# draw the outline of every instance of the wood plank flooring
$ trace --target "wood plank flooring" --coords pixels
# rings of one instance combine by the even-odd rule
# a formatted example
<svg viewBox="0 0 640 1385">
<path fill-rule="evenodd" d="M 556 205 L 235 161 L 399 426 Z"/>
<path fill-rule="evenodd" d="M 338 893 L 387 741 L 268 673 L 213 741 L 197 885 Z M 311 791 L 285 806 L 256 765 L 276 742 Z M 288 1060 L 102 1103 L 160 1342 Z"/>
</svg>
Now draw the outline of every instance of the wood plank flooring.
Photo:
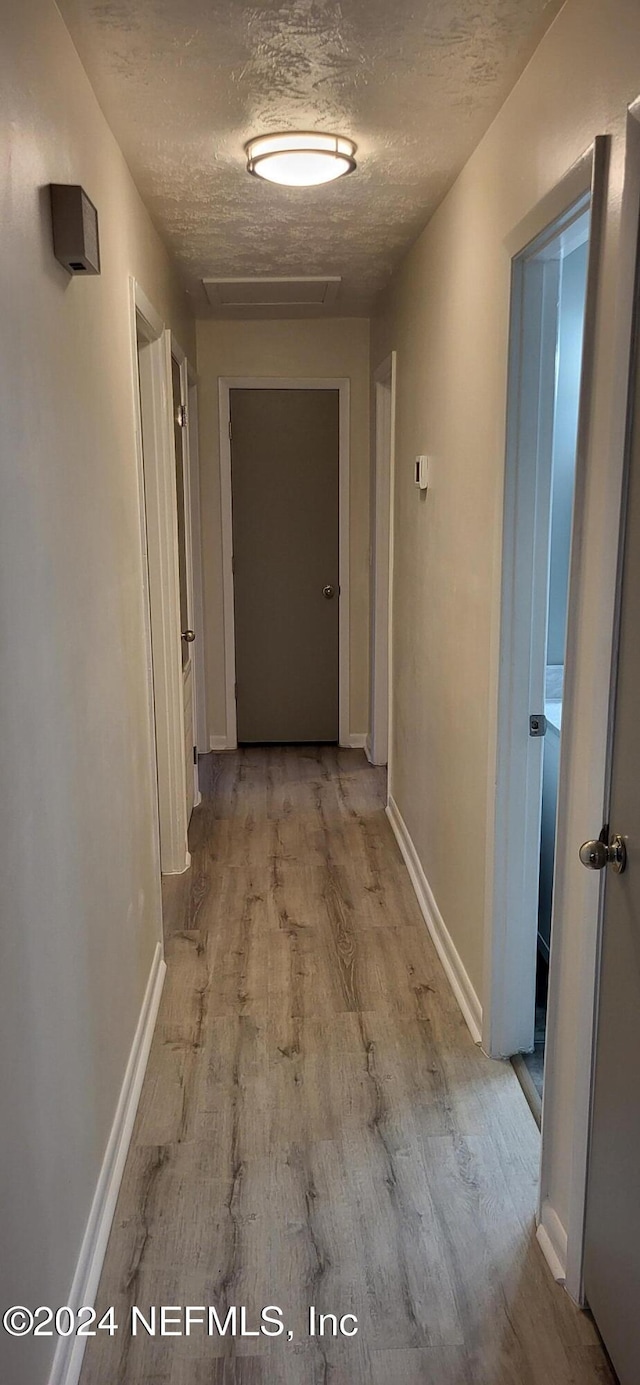
<svg viewBox="0 0 640 1385">
<path fill-rule="evenodd" d="M 539 1152 L 539 1134 L 511 1066 L 490 1062 L 473 1045 L 427 933 L 383 809 L 384 774 L 368 765 L 362 752 L 325 747 L 273 748 L 205 757 L 205 796 L 191 823 L 192 870 L 166 895 L 167 982 L 99 1291 L 99 1313 L 114 1304 L 120 1331 L 89 1340 L 80 1385 L 602 1385 L 613 1380 L 593 1327 L 552 1280 L 535 1241 L 533 1220 Z M 127 1327 L 130 1305 L 214 1305 L 222 1319 L 230 1305 L 245 1305 L 252 1330 L 262 1306 L 279 1305 L 293 1337 L 208 1337 L 196 1326 L 190 1336 L 132 1338 Z M 353 1338 L 308 1337 L 309 1305 L 322 1313 L 357 1314 L 359 1330 Z"/>
</svg>

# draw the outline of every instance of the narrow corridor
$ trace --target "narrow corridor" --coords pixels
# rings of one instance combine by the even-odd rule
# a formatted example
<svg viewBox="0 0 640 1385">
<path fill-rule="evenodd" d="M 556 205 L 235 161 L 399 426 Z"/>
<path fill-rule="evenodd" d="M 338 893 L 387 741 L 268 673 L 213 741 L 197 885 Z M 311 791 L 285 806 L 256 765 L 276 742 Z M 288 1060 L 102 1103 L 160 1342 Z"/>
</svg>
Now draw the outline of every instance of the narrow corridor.
<svg viewBox="0 0 640 1385">
<path fill-rule="evenodd" d="M 168 977 L 99 1291 L 98 1317 L 113 1304 L 119 1332 L 99 1332 L 88 1344 L 81 1385 L 481 1385 L 600 1385 L 612 1379 L 594 1329 L 551 1278 L 535 1239 L 533 1222 L 539 1154 L 539 1134 L 511 1066 L 490 1061 L 474 1046 L 435 954 L 384 811 L 384 771 L 372 769 L 361 751 L 303 747 L 241 750 L 203 760 L 204 801 L 192 817 L 192 871 L 171 881 L 166 942 Z M 256 1331 L 262 1307 L 278 1304 L 294 1337 L 207 1337 L 205 1326 L 193 1325 L 190 1336 L 131 1336 L 127 1325 L 132 1304 L 145 1314 L 162 1305 L 215 1306 L 222 1321 L 231 1304 L 247 1309 L 246 1326 Z M 309 1339 L 309 1306 L 323 1313 L 357 1315 L 357 1336 Z"/>
</svg>

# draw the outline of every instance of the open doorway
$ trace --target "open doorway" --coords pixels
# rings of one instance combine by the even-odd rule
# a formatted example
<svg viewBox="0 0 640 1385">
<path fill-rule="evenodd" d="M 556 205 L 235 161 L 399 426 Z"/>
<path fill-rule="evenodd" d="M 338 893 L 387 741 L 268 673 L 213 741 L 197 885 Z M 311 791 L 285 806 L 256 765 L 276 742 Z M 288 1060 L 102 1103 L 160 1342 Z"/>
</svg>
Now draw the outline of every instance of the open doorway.
<svg viewBox="0 0 640 1385">
<path fill-rule="evenodd" d="M 536 1006 L 533 1050 L 523 1054 L 523 1067 L 515 1063 L 539 1120 L 543 1090 L 558 795 L 569 583 L 582 355 L 588 258 L 589 212 L 586 208 L 569 227 L 560 229 L 541 252 L 552 264 L 557 280 L 554 363 L 555 367 L 553 421 L 551 444 L 551 483 L 548 528 L 548 579 L 544 689 L 543 752 L 536 976 Z"/>
<path fill-rule="evenodd" d="M 494 888 L 494 914 L 504 919 L 505 943 L 500 960 L 503 1013 L 490 1049 L 496 1056 L 511 1056 L 537 1120 L 541 1115 L 553 899 L 558 793 L 561 776 L 562 706 L 567 653 L 570 568 L 575 525 L 574 510 L 591 215 L 591 194 L 586 190 L 517 253 L 512 262 L 511 349 L 508 400 L 503 549 L 501 645 L 498 738 L 497 841 Z"/>
</svg>

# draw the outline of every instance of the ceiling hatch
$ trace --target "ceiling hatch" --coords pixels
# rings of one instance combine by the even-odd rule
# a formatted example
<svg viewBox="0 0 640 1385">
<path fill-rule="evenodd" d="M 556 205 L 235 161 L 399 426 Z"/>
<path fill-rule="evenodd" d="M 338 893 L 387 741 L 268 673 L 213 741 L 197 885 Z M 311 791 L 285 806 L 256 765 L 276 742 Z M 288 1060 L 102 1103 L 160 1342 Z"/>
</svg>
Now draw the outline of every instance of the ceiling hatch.
<svg viewBox="0 0 640 1385">
<path fill-rule="evenodd" d="M 205 278 L 203 283 L 210 305 L 215 308 L 226 307 L 240 307 L 327 306 L 335 302 L 341 281 L 339 276 L 321 276 L 296 278 L 274 277 L 228 278 Z"/>
</svg>

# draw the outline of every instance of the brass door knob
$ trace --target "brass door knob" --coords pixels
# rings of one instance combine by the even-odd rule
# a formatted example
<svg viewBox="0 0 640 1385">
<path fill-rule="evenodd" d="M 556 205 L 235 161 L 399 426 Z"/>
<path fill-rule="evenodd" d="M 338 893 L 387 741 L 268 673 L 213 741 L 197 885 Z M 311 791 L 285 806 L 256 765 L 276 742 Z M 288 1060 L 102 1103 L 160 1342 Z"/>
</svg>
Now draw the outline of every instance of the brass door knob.
<svg viewBox="0 0 640 1385">
<path fill-rule="evenodd" d="M 182 632 L 182 639 L 187 643 L 193 643 L 196 637 L 194 630 L 188 629 Z"/>
</svg>

